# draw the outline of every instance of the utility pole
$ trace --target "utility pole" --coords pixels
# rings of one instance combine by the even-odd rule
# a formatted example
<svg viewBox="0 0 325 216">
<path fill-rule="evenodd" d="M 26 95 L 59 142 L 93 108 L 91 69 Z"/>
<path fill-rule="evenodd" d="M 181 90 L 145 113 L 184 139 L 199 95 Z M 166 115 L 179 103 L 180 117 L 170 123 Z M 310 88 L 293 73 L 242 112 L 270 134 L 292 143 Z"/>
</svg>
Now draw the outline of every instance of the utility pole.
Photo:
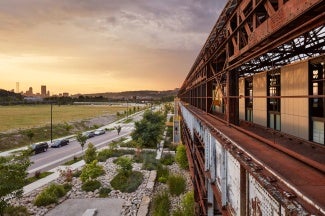
<svg viewBox="0 0 325 216">
<path fill-rule="evenodd" d="M 128 98 L 127 101 L 127 113 L 126 111 L 127 115 L 127 121 L 128 119 Z"/>
<path fill-rule="evenodd" d="M 51 100 L 51 144 L 52 142 L 52 137 L 53 139 L 52 133 L 52 129 L 53 129 L 52 125 L 53 115 L 52 116 L 53 108 L 53 104 Z"/>
</svg>

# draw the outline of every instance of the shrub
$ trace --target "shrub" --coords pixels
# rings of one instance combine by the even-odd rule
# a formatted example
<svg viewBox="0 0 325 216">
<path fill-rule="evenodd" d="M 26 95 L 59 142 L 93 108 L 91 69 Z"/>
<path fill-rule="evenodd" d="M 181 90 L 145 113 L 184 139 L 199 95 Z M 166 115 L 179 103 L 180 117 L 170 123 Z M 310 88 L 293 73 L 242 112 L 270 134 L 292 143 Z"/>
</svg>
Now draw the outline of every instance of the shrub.
<svg viewBox="0 0 325 216">
<path fill-rule="evenodd" d="M 53 203 L 57 203 L 58 202 L 58 198 L 48 193 L 40 193 L 36 198 L 34 202 L 34 205 L 39 206 L 46 206 Z"/>
<path fill-rule="evenodd" d="M 63 187 L 66 192 L 70 191 L 72 189 L 72 185 L 70 183 L 67 183 L 63 184 Z"/>
<path fill-rule="evenodd" d="M 59 198 L 65 195 L 66 193 L 65 189 L 64 189 L 63 185 L 52 184 L 48 186 L 45 190 L 45 191 L 58 197 Z"/>
<path fill-rule="evenodd" d="M 186 187 L 186 182 L 184 178 L 180 175 L 170 175 L 167 182 L 169 189 L 169 190 L 172 195 L 177 195 L 177 196 L 181 194 L 185 191 Z"/>
<path fill-rule="evenodd" d="M 76 178 L 80 177 L 80 176 L 82 172 L 81 170 L 75 170 L 77 171 L 73 172 L 73 177 L 78 177 Z"/>
<path fill-rule="evenodd" d="M 105 162 L 107 159 L 111 157 L 112 153 L 113 150 L 111 149 L 105 149 L 100 151 L 99 151 L 97 155 L 97 160 L 101 162 Z"/>
<path fill-rule="evenodd" d="M 164 192 L 159 193 L 153 197 L 152 210 L 153 208 L 153 216 L 164 216 L 169 215 L 170 203 L 170 201 L 169 196 L 167 191 L 162 191 Z"/>
<path fill-rule="evenodd" d="M 25 206 L 10 206 L 12 205 L 8 206 L 4 209 L 4 215 L 7 216 L 29 216 L 30 214 Z"/>
<path fill-rule="evenodd" d="M 172 138 L 173 136 L 173 126 L 169 126 L 168 125 L 167 130 L 166 136 Z"/>
<path fill-rule="evenodd" d="M 34 176 L 36 179 L 40 179 L 41 173 L 41 171 L 36 171 L 34 175 Z"/>
<path fill-rule="evenodd" d="M 174 162 L 174 155 L 170 154 L 167 154 L 163 155 L 163 156 L 160 161 L 161 161 L 162 164 L 167 165 L 172 165 Z"/>
<path fill-rule="evenodd" d="M 181 144 L 177 146 L 176 155 L 175 157 L 176 161 L 182 169 L 188 169 L 188 162 L 186 152 L 186 147 L 182 144 Z"/>
<path fill-rule="evenodd" d="M 142 183 L 143 179 L 143 175 L 142 173 L 137 171 L 133 171 L 128 175 L 127 176 L 123 173 L 119 173 L 114 177 L 110 183 L 112 187 L 116 190 L 120 190 L 122 192 L 128 192 L 128 193 L 136 191 L 140 184 Z"/>
<path fill-rule="evenodd" d="M 136 148 L 137 143 L 135 142 L 137 141 L 132 140 L 125 143 L 123 142 L 120 143 L 121 148 L 122 147 Z"/>
<path fill-rule="evenodd" d="M 148 152 L 144 151 L 139 154 L 139 155 L 135 157 L 135 161 L 137 161 L 139 163 L 143 163 L 142 165 L 142 169 L 147 170 L 156 170 L 159 163 L 159 162 L 156 158 L 156 153 L 154 152 Z"/>
<path fill-rule="evenodd" d="M 158 182 L 162 183 L 166 183 L 168 179 L 165 177 L 159 177 L 158 180 Z"/>
<path fill-rule="evenodd" d="M 171 215 L 176 216 L 184 216 L 182 215 L 191 216 L 195 216 L 195 205 L 194 194 L 191 190 L 190 192 L 186 193 L 181 202 L 181 206 L 177 208 L 177 210 Z"/>
<path fill-rule="evenodd" d="M 65 182 L 71 182 L 73 177 L 73 173 L 71 169 L 67 169 L 65 170 L 60 170 L 60 176 L 63 177 Z"/>
<path fill-rule="evenodd" d="M 82 181 L 83 182 L 97 178 L 99 176 L 103 175 L 105 172 L 102 166 L 98 165 L 97 164 L 97 160 L 95 160 L 89 164 L 87 164 L 83 167 L 82 172 L 80 176 L 80 178 Z"/>
<path fill-rule="evenodd" d="M 123 155 L 130 154 L 134 154 L 135 151 L 133 150 L 125 150 L 109 149 L 105 149 L 103 150 L 99 152 L 98 151 L 97 157 L 98 161 L 103 162 L 104 162 L 108 159 L 112 157 L 119 157 Z"/>
<path fill-rule="evenodd" d="M 169 171 L 167 167 L 165 167 L 160 164 L 157 169 L 157 175 L 158 181 L 162 183 L 166 183 L 168 179 L 169 175 Z"/>
<path fill-rule="evenodd" d="M 101 189 L 100 187 L 99 193 L 99 197 L 103 198 L 108 197 L 108 195 L 111 191 L 111 189 L 106 187 L 102 187 Z"/>
<path fill-rule="evenodd" d="M 58 198 L 63 197 L 66 193 L 67 192 L 64 187 L 63 185 L 52 184 L 47 187 L 38 195 L 34 201 L 34 204 L 37 206 L 45 206 L 53 203 L 57 203 L 58 199 Z"/>
<path fill-rule="evenodd" d="M 88 192 L 91 191 L 95 191 L 95 190 L 100 188 L 101 187 L 101 183 L 97 180 L 89 180 L 83 183 L 81 188 L 83 188 L 81 189 Z"/>
<path fill-rule="evenodd" d="M 89 164 L 90 163 L 95 160 L 96 160 L 97 156 L 97 154 L 96 149 L 92 143 L 89 143 L 88 146 L 87 150 L 85 152 L 84 157 L 85 163 Z"/>
<path fill-rule="evenodd" d="M 119 172 L 121 172 L 125 174 L 126 175 L 128 175 L 132 170 L 132 162 L 130 158 L 124 157 L 120 157 L 116 160 L 116 164 L 119 165 L 120 169 L 119 167 Z"/>
</svg>

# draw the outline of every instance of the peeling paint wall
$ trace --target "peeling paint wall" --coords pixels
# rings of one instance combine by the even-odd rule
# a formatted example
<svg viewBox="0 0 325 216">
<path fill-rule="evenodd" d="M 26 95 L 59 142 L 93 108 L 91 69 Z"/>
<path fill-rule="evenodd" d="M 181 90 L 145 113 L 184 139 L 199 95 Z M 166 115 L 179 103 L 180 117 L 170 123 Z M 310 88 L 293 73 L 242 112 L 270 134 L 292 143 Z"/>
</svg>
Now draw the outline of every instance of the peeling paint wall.
<svg viewBox="0 0 325 216">
<path fill-rule="evenodd" d="M 229 153 L 227 151 L 227 190 L 228 206 L 231 212 L 231 215 L 240 215 L 240 165 L 238 161 Z"/>
<path fill-rule="evenodd" d="M 254 215 L 273 216 L 277 216 L 281 215 L 280 211 L 281 207 L 279 203 L 258 183 L 250 174 L 249 177 L 249 189 L 248 187 L 249 193 L 249 211 L 250 215 Z"/>
<path fill-rule="evenodd" d="M 247 182 L 245 186 L 246 189 L 241 188 L 241 168 L 240 161 L 221 144 L 220 137 L 213 135 L 210 130 L 198 119 L 188 111 L 185 107 L 181 106 L 183 118 L 192 134 L 194 130 L 195 130 L 203 140 L 205 148 L 204 157 L 205 161 L 204 168 L 205 171 L 210 173 L 211 178 L 205 178 L 206 191 L 207 201 L 209 204 L 207 208 L 208 216 L 213 215 L 212 207 L 214 209 L 215 198 L 212 194 L 211 184 L 215 185 L 220 193 L 221 201 L 221 206 L 226 207 L 229 214 L 235 216 L 244 214 L 245 208 L 241 208 L 241 201 L 243 205 L 247 205 L 247 209 L 250 215 L 259 216 L 257 215 L 270 216 L 283 216 L 288 213 L 281 205 L 257 180 L 254 176 L 249 173 L 243 178 Z M 241 196 L 241 191 L 246 191 L 246 197 Z M 217 130 L 215 127 L 213 130 Z"/>
</svg>

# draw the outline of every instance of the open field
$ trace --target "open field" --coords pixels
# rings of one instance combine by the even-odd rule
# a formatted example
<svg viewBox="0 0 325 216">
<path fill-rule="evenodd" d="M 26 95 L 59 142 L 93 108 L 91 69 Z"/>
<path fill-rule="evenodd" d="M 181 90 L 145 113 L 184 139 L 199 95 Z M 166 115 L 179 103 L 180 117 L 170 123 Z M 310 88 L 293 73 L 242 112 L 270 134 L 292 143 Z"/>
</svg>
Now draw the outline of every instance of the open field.
<svg viewBox="0 0 325 216">
<path fill-rule="evenodd" d="M 0 132 L 4 132 L 14 130 L 18 130 L 31 128 L 38 127 L 50 124 L 51 109 L 50 105 L 21 105 L 19 106 L 0 106 Z M 122 113 L 127 107 L 109 106 L 75 105 L 53 105 L 53 124 L 57 124 L 66 122 L 79 121 L 87 119 L 104 115 L 115 115 L 118 111 Z"/>
</svg>

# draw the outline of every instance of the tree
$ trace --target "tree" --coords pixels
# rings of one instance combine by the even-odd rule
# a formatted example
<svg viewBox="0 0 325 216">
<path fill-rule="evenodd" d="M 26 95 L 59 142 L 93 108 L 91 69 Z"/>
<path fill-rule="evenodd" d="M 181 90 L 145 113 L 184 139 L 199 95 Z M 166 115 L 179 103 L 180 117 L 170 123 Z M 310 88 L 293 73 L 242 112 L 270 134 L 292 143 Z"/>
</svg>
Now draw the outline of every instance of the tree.
<svg viewBox="0 0 325 216">
<path fill-rule="evenodd" d="M 116 164 L 120 166 L 119 172 L 124 174 L 124 176 L 129 176 L 132 170 L 132 162 L 130 158 L 126 157 L 119 157 L 117 160 Z"/>
<path fill-rule="evenodd" d="M 96 149 L 92 143 L 89 143 L 88 146 L 87 150 L 85 152 L 84 159 L 87 164 L 91 163 L 92 161 L 96 160 L 97 154 Z"/>
<path fill-rule="evenodd" d="M 120 134 L 121 130 L 122 129 L 120 125 L 116 126 L 115 129 L 117 130 L 118 136 Z"/>
<path fill-rule="evenodd" d="M 103 167 L 97 164 L 98 162 L 99 161 L 95 160 L 90 163 L 85 165 L 82 169 L 81 176 L 80 174 L 80 179 L 84 182 L 95 179 L 96 178 L 104 174 L 105 172 Z"/>
<path fill-rule="evenodd" d="M 86 138 L 88 137 L 82 134 L 83 133 L 78 133 L 76 138 L 80 145 L 81 145 L 82 151 L 83 151 L 84 146 L 88 138 Z"/>
<path fill-rule="evenodd" d="M 135 129 L 131 135 L 133 140 L 138 140 L 141 138 L 143 142 L 143 147 L 156 147 L 157 144 L 161 138 L 164 127 L 164 118 L 162 114 L 151 112 L 153 111 L 146 111 L 143 116 L 143 118 L 141 121 L 135 122 Z"/>
<path fill-rule="evenodd" d="M 21 154 L 7 157 L 0 157 L 0 174 L 1 172 L 0 179 L 0 215 L 3 215 L 4 211 L 8 204 L 6 200 L 6 196 L 10 194 L 16 197 L 21 197 L 23 193 L 23 186 L 25 186 L 27 174 L 28 176 L 27 169 L 31 163 L 28 155 L 28 151 L 23 151 Z"/>
<path fill-rule="evenodd" d="M 29 130 L 26 132 L 26 136 L 29 138 L 30 142 L 31 143 L 32 143 L 32 139 L 34 136 L 35 134 L 31 131 L 33 130 Z"/>
<path fill-rule="evenodd" d="M 136 156 L 139 157 L 140 155 L 140 153 L 143 147 L 143 142 L 142 138 L 139 138 L 139 139 L 135 141 L 136 149 Z"/>
</svg>

